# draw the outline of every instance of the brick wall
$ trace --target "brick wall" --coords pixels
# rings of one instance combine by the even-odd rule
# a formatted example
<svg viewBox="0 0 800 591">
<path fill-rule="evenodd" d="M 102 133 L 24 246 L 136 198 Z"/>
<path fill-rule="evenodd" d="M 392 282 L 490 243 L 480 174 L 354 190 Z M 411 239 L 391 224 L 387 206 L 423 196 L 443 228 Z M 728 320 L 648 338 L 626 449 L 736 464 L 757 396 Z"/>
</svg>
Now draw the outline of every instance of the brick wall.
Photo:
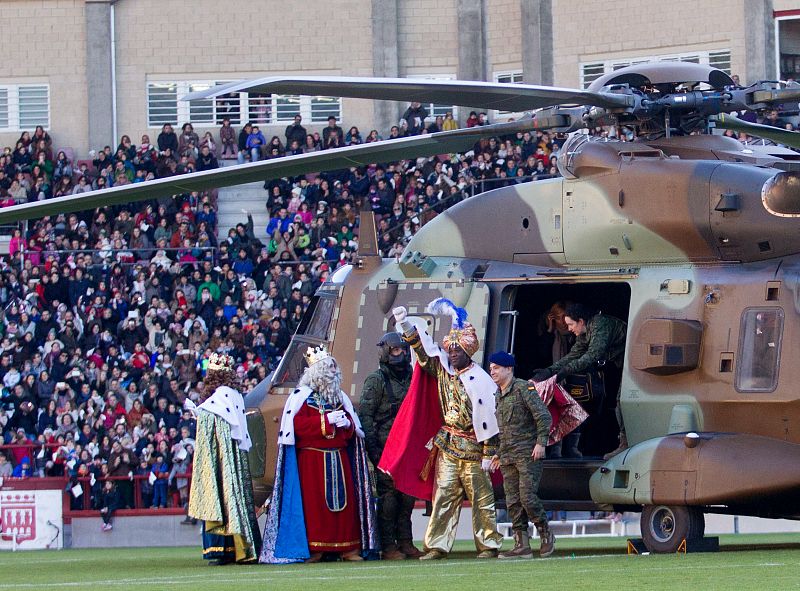
<svg viewBox="0 0 800 591">
<path fill-rule="evenodd" d="M 87 119 L 85 71 L 86 53 L 85 39 L 84 0 L 1 0 L 0 5 L 0 53 L 3 57 L 3 65 L 0 71 L 0 83 L 49 83 L 51 111 L 50 116 L 54 147 L 70 146 L 85 150 Z M 0 146 L 13 145 L 19 137 L 20 132 L 0 132 Z"/>
<path fill-rule="evenodd" d="M 579 63 L 601 60 L 657 55 L 703 50 L 730 49 L 732 53 L 732 66 L 734 73 L 744 68 L 744 0 L 706 0 L 700 5 L 693 0 L 676 0 L 666 3 L 656 0 L 641 0 L 633 2 L 626 0 L 553 1 L 554 55 L 555 85 L 575 87 L 579 84 Z"/>
</svg>

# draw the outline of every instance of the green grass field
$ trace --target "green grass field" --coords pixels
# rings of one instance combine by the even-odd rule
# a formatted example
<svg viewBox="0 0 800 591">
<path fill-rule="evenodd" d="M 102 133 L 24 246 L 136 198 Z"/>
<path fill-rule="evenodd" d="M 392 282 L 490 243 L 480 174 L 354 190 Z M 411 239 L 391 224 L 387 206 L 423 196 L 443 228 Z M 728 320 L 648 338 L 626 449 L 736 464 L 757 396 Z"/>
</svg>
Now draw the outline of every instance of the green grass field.
<svg viewBox="0 0 800 591">
<path fill-rule="evenodd" d="M 407 560 L 402 562 L 368 562 L 361 564 L 326 563 L 313 565 L 210 567 L 202 562 L 198 548 L 164 548 L 77 550 L 0 553 L 0 590 L 94 589 L 179 590 L 201 591 L 223 589 L 227 591 L 315 589 L 361 591 L 381 589 L 463 591 L 474 589 L 486 591 L 612 589 L 749 590 L 800 589 L 800 534 L 725 536 L 721 537 L 722 552 L 711 554 L 626 556 L 624 538 L 611 538 L 558 541 L 556 554 L 552 558 L 516 561 L 476 560 L 469 544 L 460 542 L 450 559 L 428 563 Z"/>
</svg>

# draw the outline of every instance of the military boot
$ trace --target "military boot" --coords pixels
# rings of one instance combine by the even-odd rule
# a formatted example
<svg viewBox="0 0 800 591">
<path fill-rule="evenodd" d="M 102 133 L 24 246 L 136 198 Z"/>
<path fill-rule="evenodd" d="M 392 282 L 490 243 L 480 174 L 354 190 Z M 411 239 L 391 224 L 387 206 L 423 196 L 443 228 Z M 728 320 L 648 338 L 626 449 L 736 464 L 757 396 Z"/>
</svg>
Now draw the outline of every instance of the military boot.
<svg viewBox="0 0 800 591">
<path fill-rule="evenodd" d="M 547 523 L 541 525 L 537 524 L 537 530 L 541 541 L 539 555 L 544 558 L 549 556 L 554 552 L 555 544 L 555 536 Z"/>
<path fill-rule="evenodd" d="M 424 553 L 414 546 L 413 542 L 409 540 L 401 540 L 398 544 L 398 550 L 406 556 L 410 558 L 417 558 L 421 557 Z"/>
<path fill-rule="evenodd" d="M 618 447 L 614 450 L 604 455 L 603 458 L 604 460 L 608 460 L 629 448 L 627 438 L 625 431 L 621 431 L 619 438 L 619 443 Z"/>
<path fill-rule="evenodd" d="M 533 558 L 533 552 L 530 546 L 530 540 L 527 530 L 525 531 L 514 531 L 514 547 L 510 550 L 499 554 L 499 559 L 528 558 Z"/>
</svg>

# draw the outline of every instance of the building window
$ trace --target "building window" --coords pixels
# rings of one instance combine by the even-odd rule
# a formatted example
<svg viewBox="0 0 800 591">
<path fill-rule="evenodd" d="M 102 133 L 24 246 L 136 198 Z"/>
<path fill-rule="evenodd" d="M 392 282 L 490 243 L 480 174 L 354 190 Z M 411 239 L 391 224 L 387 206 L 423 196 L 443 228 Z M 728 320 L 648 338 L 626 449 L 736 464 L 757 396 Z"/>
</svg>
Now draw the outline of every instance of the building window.
<svg viewBox="0 0 800 591">
<path fill-rule="evenodd" d="M 0 88 L 0 128 L 5 129 L 9 128 L 9 93 L 7 88 Z"/>
<path fill-rule="evenodd" d="M 165 124 L 169 123 L 174 125 L 178 123 L 177 83 L 150 83 L 147 88 L 148 127 L 159 127 Z"/>
<path fill-rule="evenodd" d="M 748 308 L 743 312 L 740 325 L 738 364 L 736 374 L 736 390 L 743 392 L 773 392 L 777 385 L 784 314 L 782 308 Z"/>
<path fill-rule="evenodd" d="M 311 122 L 326 122 L 330 116 L 334 116 L 338 119 L 340 119 L 340 100 L 334 97 L 311 97 L 311 101 L 310 105 L 311 111 Z"/>
<path fill-rule="evenodd" d="M 523 84 L 523 73 L 520 69 L 514 71 L 496 72 L 494 76 L 495 82 L 509 84 Z M 524 113 L 499 110 L 495 110 L 495 118 L 502 118 L 507 119 L 512 117 L 517 118 Z"/>
<path fill-rule="evenodd" d="M 426 126 L 431 125 L 437 116 L 445 116 L 447 112 L 452 112 L 454 118 L 458 119 L 458 107 L 454 105 L 441 104 L 435 103 L 422 103 L 422 106 L 426 108 L 429 114 L 426 120 Z M 420 75 L 411 75 L 407 77 L 410 79 L 433 80 L 454 80 L 456 75 L 448 74 L 441 74 L 431 75 L 424 74 Z M 409 106 L 406 103 L 405 107 Z"/>
<path fill-rule="evenodd" d="M 187 122 L 198 125 L 220 125 L 225 117 L 229 118 L 234 126 L 249 121 L 258 125 L 268 125 L 292 122 L 296 115 L 301 115 L 304 120 L 315 122 L 325 122 L 331 114 L 341 121 L 341 99 L 337 97 L 281 95 L 242 92 L 228 94 L 214 99 L 196 100 L 189 102 L 179 99 L 190 92 L 201 91 L 228 81 L 190 81 L 168 82 L 148 82 L 147 91 L 148 127 L 160 127 L 166 123 L 175 125 Z"/>
<path fill-rule="evenodd" d="M 31 130 L 37 126 L 49 129 L 50 120 L 49 85 L 0 85 L 0 131 L 16 131 Z"/>
<path fill-rule="evenodd" d="M 731 73 L 731 51 L 726 49 L 717 51 L 695 52 L 679 54 L 669 54 L 654 56 L 646 56 L 633 58 L 581 63 L 580 68 L 580 79 L 581 87 L 585 89 L 595 80 L 605 74 L 629 66 L 654 61 L 681 61 L 702 64 L 717 68 L 729 74 Z"/>
<path fill-rule="evenodd" d="M 45 128 L 49 128 L 49 87 L 44 85 L 25 85 L 17 87 L 18 93 L 19 121 L 19 129 L 26 129 L 33 128 L 40 125 Z"/>
</svg>

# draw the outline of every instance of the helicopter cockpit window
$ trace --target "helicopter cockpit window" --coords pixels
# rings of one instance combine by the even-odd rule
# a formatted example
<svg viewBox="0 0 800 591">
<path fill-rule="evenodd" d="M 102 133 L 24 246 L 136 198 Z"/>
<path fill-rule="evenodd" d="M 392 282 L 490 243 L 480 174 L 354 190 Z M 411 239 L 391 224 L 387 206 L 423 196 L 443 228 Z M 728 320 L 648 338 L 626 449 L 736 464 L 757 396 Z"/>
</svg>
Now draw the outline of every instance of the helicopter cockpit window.
<svg viewBox="0 0 800 591">
<path fill-rule="evenodd" d="M 332 295 L 328 296 L 315 296 L 297 331 L 298 334 L 303 334 L 324 340 L 327 339 L 331 323 L 336 302 L 336 298 Z"/>
<path fill-rule="evenodd" d="M 314 342 L 307 342 L 295 337 L 291 341 L 276 370 L 273 380 L 273 386 L 280 386 L 286 384 L 293 384 L 297 382 L 302 375 L 306 365 L 304 354 L 310 345 L 315 346 L 320 343 Z"/>
<path fill-rule="evenodd" d="M 739 344 L 739 358 L 736 377 L 736 390 L 744 392 L 773 392 L 777 385 L 784 314 L 782 308 L 749 308 L 744 311 L 741 321 Z"/>
<path fill-rule="evenodd" d="M 561 148 L 560 154 L 565 155 L 557 159 L 557 166 L 561 175 L 566 178 L 573 179 L 577 177 L 574 173 L 575 165 L 575 158 L 584 144 L 590 141 L 590 136 L 585 133 L 571 133 Z"/>
</svg>

